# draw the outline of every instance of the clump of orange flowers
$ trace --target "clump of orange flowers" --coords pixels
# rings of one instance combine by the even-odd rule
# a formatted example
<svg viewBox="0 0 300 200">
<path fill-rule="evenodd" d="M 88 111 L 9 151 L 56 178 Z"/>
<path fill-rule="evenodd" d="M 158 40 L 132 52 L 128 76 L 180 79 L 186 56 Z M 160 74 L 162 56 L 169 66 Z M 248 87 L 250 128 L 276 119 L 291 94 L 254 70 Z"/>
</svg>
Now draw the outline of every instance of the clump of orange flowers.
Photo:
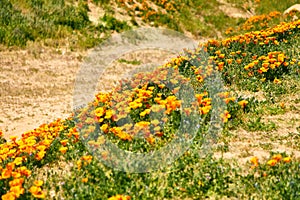
<svg viewBox="0 0 300 200">
<path fill-rule="evenodd" d="M 16 178 L 11 181 L 9 181 L 9 184 L 10 188 L 9 192 L 8 192 L 2 196 L 2 199 L 4 200 L 8 199 L 7 200 L 15 199 L 19 198 L 21 194 L 24 194 L 24 190 L 25 191 L 23 187 L 22 187 L 24 180 L 24 178 Z"/>
<path fill-rule="evenodd" d="M 281 15 L 281 13 L 277 11 L 273 11 L 268 14 L 256 15 L 249 18 L 240 26 L 235 30 L 237 31 L 241 31 L 239 30 L 247 31 L 270 27 L 270 26 L 274 20 L 279 18 Z M 231 27 L 229 27 L 226 31 L 225 33 L 228 34 L 234 33 L 236 31 Z"/>
<path fill-rule="evenodd" d="M 279 70 L 285 71 L 289 70 L 286 68 L 289 64 L 289 63 L 285 54 L 281 52 L 276 51 L 274 52 L 269 52 L 267 56 L 264 55 L 259 57 L 250 63 L 245 66 L 244 67 L 245 70 L 250 72 L 251 75 L 248 76 L 253 76 L 255 73 L 258 77 L 262 78 L 266 78 L 270 79 L 271 76 L 268 74 L 274 74 L 274 70 L 275 71 L 280 69 L 278 68 L 284 68 Z M 275 78 L 273 83 L 280 83 L 280 79 Z"/>
<path fill-rule="evenodd" d="M 255 156 L 250 158 L 250 162 L 251 164 L 250 168 L 253 169 L 255 169 L 255 173 L 261 174 L 262 177 L 267 177 L 268 175 L 268 170 L 270 170 L 277 165 L 288 163 L 290 163 L 292 160 L 293 159 L 289 156 L 284 157 L 280 154 L 275 154 L 268 160 L 264 163 L 260 163 L 258 158 Z"/>
<path fill-rule="evenodd" d="M 86 156 L 82 156 L 80 160 L 78 160 L 76 164 L 77 164 L 78 171 L 79 170 L 80 170 L 83 164 L 83 166 L 86 166 L 92 162 L 93 157 L 90 155 L 84 155 Z"/>
<path fill-rule="evenodd" d="M 111 197 L 107 200 L 129 200 L 132 198 L 130 196 L 124 195 L 116 195 Z"/>
<path fill-rule="evenodd" d="M 238 102 L 238 106 L 239 104 L 243 110 L 249 102 L 246 100 L 242 100 Z"/>
<path fill-rule="evenodd" d="M 259 159 L 255 156 L 251 158 L 250 161 L 252 165 L 251 168 L 254 168 L 259 166 Z"/>
<path fill-rule="evenodd" d="M 208 41 L 205 45 L 208 49 L 211 47 L 219 47 L 221 46 L 226 47 L 230 47 L 230 45 L 237 43 L 244 44 L 248 44 L 252 43 L 255 44 L 268 45 L 271 41 L 275 43 L 276 35 L 288 33 L 292 32 L 300 28 L 300 20 L 296 20 L 298 21 L 287 22 L 283 22 L 279 25 L 277 25 L 273 27 L 258 31 L 254 31 L 243 34 L 230 37 L 220 41 L 213 39 Z"/>
<path fill-rule="evenodd" d="M 277 154 L 273 156 L 267 163 L 267 165 L 271 166 L 275 166 L 276 164 L 281 162 L 281 161 L 285 163 L 287 163 L 291 162 L 292 158 L 291 160 L 291 157 L 287 156 L 289 157 L 285 157 L 283 158 L 281 154 Z"/>
<path fill-rule="evenodd" d="M 145 138 L 150 144 L 154 144 L 155 140 L 155 136 L 159 137 L 163 135 L 162 127 L 157 123 L 152 123 L 155 119 L 150 120 L 150 115 L 152 114 L 156 116 L 165 115 L 165 117 L 157 120 L 161 120 L 167 122 L 169 117 L 174 111 L 178 111 L 181 107 L 181 102 L 176 95 L 180 90 L 182 85 L 188 81 L 185 77 L 181 75 L 176 67 L 170 68 L 173 64 L 180 64 L 184 58 L 178 57 L 167 64 L 157 68 L 150 73 L 139 73 L 135 74 L 132 80 L 122 80 L 118 86 L 114 88 L 110 94 L 105 94 L 99 93 L 96 97 L 95 101 L 88 108 L 80 110 L 76 118 L 79 122 L 75 126 L 80 129 L 84 138 L 88 138 L 89 134 L 95 132 L 97 123 L 103 133 L 113 135 L 124 141 L 132 141 L 133 137 L 143 131 Z M 134 121 L 117 126 L 116 125 L 119 121 L 130 118 Z M 98 145 L 104 141 L 89 141 L 89 144 Z M 61 150 L 63 151 L 67 148 L 62 146 Z M 154 130 L 154 134 L 150 133 Z"/>
<path fill-rule="evenodd" d="M 267 166 L 271 166 L 272 167 L 280 163 L 290 163 L 292 159 L 290 156 L 284 157 L 280 154 L 276 154 L 272 156 L 271 159 L 269 159 L 266 163 Z M 250 158 L 250 163 L 252 164 L 251 168 L 255 168 L 259 166 L 259 159 L 255 156 Z"/>
<path fill-rule="evenodd" d="M 12 162 L 9 162 L 3 167 L 0 166 L 0 181 L 4 181 L 4 184 L 8 184 L 9 188 L 8 192 L 2 196 L 2 199 L 15 199 L 20 197 L 24 193 L 24 189 L 22 185 L 25 180 L 25 178 L 31 175 L 31 171 L 24 166 L 22 166 L 28 159 L 29 156 L 31 156 L 37 160 L 42 160 L 46 154 L 47 149 L 49 148 L 53 141 L 59 134 L 61 131 L 66 129 L 66 125 L 64 123 L 61 119 L 57 119 L 57 120 L 48 124 L 43 124 L 39 127 L 33 130 L 23 133 L 19 139 L 16 137 L 11 137 L 9 141 L 0 145 L 0 164 L 4 163 L 8 160 L 12 160 Z M 41 189 L 41 185 L 39 185 L 43 183 L 37 181 L 33 184 L 36 184 L 30 188 L 30 192 L 37 198 L 44 198 L 45 196 Z M 4 134 L 1 132 L 2 136 Z"/>
<path fill-rule="evenodd" d="M 39 180 L 35 180 L 37 181 L 34 181 L 34 185 L 30 187 L 30 189 L 29 190 L 32 195 L 36 198 L 45 198 L 45 194 L 42 189 L 41 186 L 43 185 L 43 181 Z"/>
</svg>

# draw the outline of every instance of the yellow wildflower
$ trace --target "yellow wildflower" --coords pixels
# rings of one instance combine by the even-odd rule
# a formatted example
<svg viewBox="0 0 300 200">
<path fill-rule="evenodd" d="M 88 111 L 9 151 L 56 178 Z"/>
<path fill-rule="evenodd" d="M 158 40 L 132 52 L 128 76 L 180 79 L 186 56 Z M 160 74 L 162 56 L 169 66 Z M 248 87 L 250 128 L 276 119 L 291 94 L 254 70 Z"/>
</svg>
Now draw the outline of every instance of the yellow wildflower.
<svg viewBox="0 0 300 200">
<path fill-rule="evenodd" d="M 277 154 L 273 156 L 272 159 L 277 161 L 278 162 L 282 159 L 282 155 L 281 154 Z"/>
<path fill-rule="evenodd" d="M 270 160 L 266 163 L 271 166 L 275 166 L 277 162 L 277 160 L 273 159 Z"/>
<path fill-rule="evenodd" d="M 68 149 L 67 147 L 62 147 L 58 150 L 62 153 L 65 154 Z"/>
<path fill-rule="evenodd" d="M 248 101 L 246 100 L 242 100 L 237 103 L 242 107 L 243 110 L 245 107 L 248 103 Z"/>
<path fill-rule="evenodd" d="M 35 180 L 34 183 L 34 185 L 38 187 L 42 186 L 44 182 L 41 180 Z"/>
<path fill-rule="evenodd" d="M 273 82 L 276 84 L 280 84 L 281 82 L 279 79 L 275 78 Z"/>
<path fill-rule="evenodd" d="M 284 159 L 283 157 L 283 162 L 287 163 L 291 162 L 291 157 L 285 157 Z"/>
</svg>

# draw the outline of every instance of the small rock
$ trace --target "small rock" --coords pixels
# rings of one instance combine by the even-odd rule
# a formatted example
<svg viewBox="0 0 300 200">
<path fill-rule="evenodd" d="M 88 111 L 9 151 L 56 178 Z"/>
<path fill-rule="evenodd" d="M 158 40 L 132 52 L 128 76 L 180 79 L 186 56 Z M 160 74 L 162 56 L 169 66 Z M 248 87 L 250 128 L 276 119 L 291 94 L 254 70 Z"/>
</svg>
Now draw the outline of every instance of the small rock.
<svg viewBox="0 0 300 200">
<path fill-rule="evenodd" d="M 300 12 L 300 4 L 296 4 L 292 6 L 286 10 L 285 10 L 283 14 L 285 15 L 291 12 L 291 11 L 295 11 Z"/>
<path fill-rule="evenodd" d="M 100 35 L 100 38 L 105 38 L 106 35 L 103 31 Z"/>
</svg>

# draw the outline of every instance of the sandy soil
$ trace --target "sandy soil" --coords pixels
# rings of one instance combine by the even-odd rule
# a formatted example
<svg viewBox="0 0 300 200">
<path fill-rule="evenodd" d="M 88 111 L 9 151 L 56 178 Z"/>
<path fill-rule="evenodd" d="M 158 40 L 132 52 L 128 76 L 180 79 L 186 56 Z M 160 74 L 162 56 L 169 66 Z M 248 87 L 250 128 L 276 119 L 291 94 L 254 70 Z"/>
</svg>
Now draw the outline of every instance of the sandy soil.
<svg viewBox="0 0 300 200">
<path fill-rule="evenodd" d="M 5 133 L 6 137 L 13 135 L 19 135 L 24 132 L 35 128 L 44 123 L 48 123 L 58 118 L 67 118 L 71 112 L 72 89 L 75 77 L 83 53 L 72 52 L 68 53 L 60 53 L 50 49 L 42 48 L 37 52 L 33 52 L 30 50 L 4 51 L 0 52 L 0 102 L 0 127 Z"/>
<path fill-rule="evenodd" d="M 217 0 L 221 5 L 219 6 L 220 10 L 222 10 L 227 16 L 235 18 L 248 18 L 254 15 L 254 9 L 252 9 L 250 13 L 250 11 L 247 11 L 247 12 L 238 8 L 237 8 L 233 5 L 224 0 Z"/>
</svg>

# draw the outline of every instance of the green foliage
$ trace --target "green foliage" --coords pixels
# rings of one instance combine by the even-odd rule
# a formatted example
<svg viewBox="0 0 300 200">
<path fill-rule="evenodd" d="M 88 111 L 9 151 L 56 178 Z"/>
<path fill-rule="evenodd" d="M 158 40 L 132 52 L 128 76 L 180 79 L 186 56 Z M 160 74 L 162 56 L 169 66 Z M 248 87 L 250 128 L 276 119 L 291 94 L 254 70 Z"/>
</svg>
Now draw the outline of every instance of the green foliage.
<svg viewBox="0 0 300 200">
<path fill-rule="evenodd" d="M 93 0 L 92 2 L 104 9 L 106 14 L 101 20 L 107 22 L 106 26 L 92 24 L 89 20 L 88 15 L 89 8 L 87 2 L 82 0 L 77 4 L 73 1 L 59 0 L 55 1 L 41 0 L 36 0 L 32 1 L 24 0 L 19 1 L 13 0 L 4 0 L 1 2 L 0 15 L 0 43 L 9 46 L 26 46 L 27 41 L 39 41 L 47 39 L 64 39 L 76 36 L 77 43 L 70 46 L 89 48 L 94 46 L 101 41 L 100 36 L 102 32 L 109 32 L 113 30 L 118 32 L 130 29 L 126 22 L 116 20 L 113 15 L 114 11 L 110 4 L 110 0 Z M 219 7 L 220 3 L 217 0 L 211 1 L 198 0 L 194 1 L 186 1 L 176 0 L 169 2 L 153 1 L 159 8 L 157 11 L 147 4 L 146 8 L 135 7 L 134 11 L 129 7 L 124 7 L 128 14 L 132 18 L 131 22 L 134 26 L 138 25 L 136 18 L 141 18 L 144 22 L 153 26 L 161 26 L 182 32 L 187 31 L 198 37 L 221 37 L 227 28 L 239 25 L 245 21 L 245 19 L 228 17 Z M 293 0 L 289 0 L 279 4 L 274 1 L 263 1 L 259 3 L 255 4 L 256 14 L 266 14 L 276 10 L 282 12 L 297 1 Z M 246 13 L 247 8 L 239 1 L 230 0 L 237 5 L 243 7 Z M 118 1 L 118 6 L 123 7 L 125 6 Z M 276 24 L 280 20 L 276 18 Z M 132 2 L 128 3 L 132 6 Z"/>
<path fill-rule="evenodd" d="M 119 59 L 118 62 L 123 63 L 135 65 L 140 65 L 141 63 L 141 61 L 137 60 L 133 60 Z"/>
<path fill-rule="evenodd" d="M 68 30 L 79 30 L 86 27 L 90 24 L 87 14 L 87 8 L 85 4 L 81 3 L 76 7 L 69 5 L 65 5 L 64 1 L 51 2 L 43 0 L 26 1 L 24 4 L 17 2 L 12 3 L 12 1 L 4 0 L 0 10 L 0 14 L 1 18 L 0 23 L 0 41 L 9 46 L 15 45 L 20 46 L 25 46 L 28 41 L 34 41 L 47 38 L 57 38 L 64 37 Z"/>
<path fill-rule="evenodd" d="M 112 16 L 108 14 L 105 14 L 100 20 L 105 23 L 104 24 L 103 27 L 108 30 L 111 30 L 119 32 L 121 31 L 130 29 L 130 27 L 126 24 L 128 23 L 124 22 L 118 20 Z"/>
<path fill-rule="evenodd" d="M 5 139 L 2 137 L 0 137 L 0 145 L 6 143 L 7 142 L 6 139 Z"/>
<path fill-rule="evenodd" d="M 283 1 L 279 3 L 278 2 L 277 0 L 260 0 L 260 3 L 259 1 L 258 5 L 255 10 L 257 14 L 270 13 L 268 12 L 276 11 L 283 12 L 288 8 L 300 2 L 296 0 L 291 0 Z"/>
<path fill-rule="evenodd" d="M 274 122 L 272 122 L 266 123 L 262 122 L 260 117 L 256 118 L 258 119 L 252 120 L 246 125 L 249 127 L 245 128 L 249 131 L 271 131 L 276 129 L 276 126 Z"/>
<path fill-rule="evenodd" d="M 101 33 L 113 30 L 120 32 L 120 31 L 130 29 L 126 22 L 122 22 L 109 15 L 105 15 L 101 20 L 105 22 L 107 26 L 97 26 L 92 24 L 89 19 L 88 14 L 89 8 L 86 2 L 82 1 L 79 1 L 78 5 L 67 3 L 63 0 L 55 1 L 40 0 L 28 1 L 22 1 L 4 0 L 1 2 L 0 15 L 0 43 L 9 46 L 18 46 L 25 47 L 28 41 L 41 41 L 49 38 L 53 39 L 72 38 L 77 38 L 77 42 L 75 44 L 71 44 L 71 47 L 80 47 L 89 48 L 94 46 L 101 41 L 100 37 Z"/>
<path fill-rule="evenodd" d="M 111 0 L 91 0 L 98 5 L 108 4 L 110 1 Z"/>
<path fill-rule="evenodd" d="M 276 162 L 275 166 L 271 166 L 267 163 L 263 163 L 256 168 L 252 172 L 247 175 L 243 181 L 245 185 L 246 183 L 245 191 L 252 196 L 257 198 L 264 199 L 298 199 L 300 196 L 300 190 L 299 184 L 300 178 L 299 174 L 300 170 L 298 162 L 287 162 L 280 160 Z M 272 153 L 270 159 L 279 154 Z M 288 155 L 284 154 L 281 156 L 285 157 Z M 256 173 L 259 176 L 255 176 Z"/>
</svg>

